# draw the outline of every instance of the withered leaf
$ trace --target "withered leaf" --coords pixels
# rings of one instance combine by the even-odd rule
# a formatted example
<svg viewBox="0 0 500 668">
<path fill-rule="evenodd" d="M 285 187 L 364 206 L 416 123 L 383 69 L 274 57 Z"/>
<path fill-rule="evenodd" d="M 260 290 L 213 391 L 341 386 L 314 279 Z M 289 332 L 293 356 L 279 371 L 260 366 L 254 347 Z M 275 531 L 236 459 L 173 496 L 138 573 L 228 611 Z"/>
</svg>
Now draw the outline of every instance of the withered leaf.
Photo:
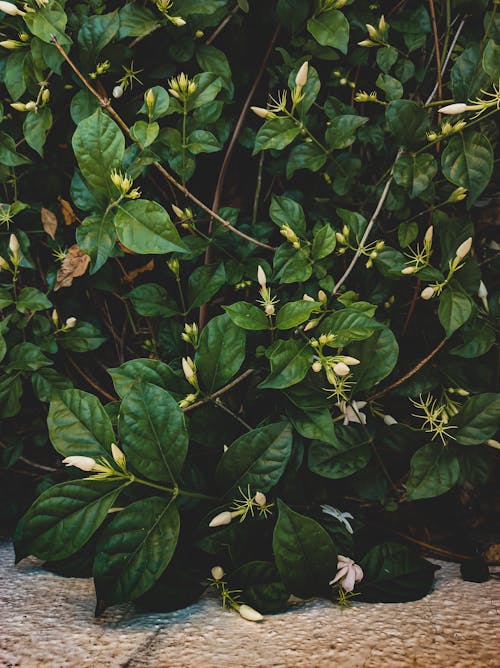
<svg viewBox="0 0 500 668">
<path fill-rule="evenodd" d="M 58 225 L 57 218 L 53 212 L 43 206 L 41 209 L 41 220 L 43 228 L 48 235 L 54 240 Z"/>
<path fill-rule="evenodd" d="M 71 286 L 74 279 L 84 274 L 88 267 L 91 259 L 90 256 L 82 252 L 80 248 L 76 244 L 71 246 L 58 272 L 54 291 L 58 290 L 63 287 L 67 287 Z"/>
<path fill-rule="evenodd" d="M 70 203 L 64 199 L 60 195 L 56 198 L 58 199 L 62 214 L 66 225 L 71 225 L 78 219 Z"/>
<path fill-rule="evenodd" d="M 150 271 L 154 269 L 154 259 L 151 259 L 148 263 L 142 266 L 128 272 L 123 276 L 122 281 L 127 283 L 131 283 L 136 277 L 142 273 Z"/>
</svg>

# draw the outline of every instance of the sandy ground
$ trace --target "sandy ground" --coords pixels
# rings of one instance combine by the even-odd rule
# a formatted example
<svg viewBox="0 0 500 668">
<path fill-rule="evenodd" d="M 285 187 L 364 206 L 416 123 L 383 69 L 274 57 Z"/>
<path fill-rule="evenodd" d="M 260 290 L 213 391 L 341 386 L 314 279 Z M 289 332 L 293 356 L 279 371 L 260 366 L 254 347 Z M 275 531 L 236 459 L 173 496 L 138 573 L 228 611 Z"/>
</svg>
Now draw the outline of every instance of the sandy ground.
<svg viewBox="0 0 500 668">
<path fill-rule="evenodd" d="M 497 580 L 479 584 L 462 582 L 457 565 L 441 562 L 434 591 L 421 601 L 403 604 L 355 604 L 343 610 L 325 601 L 311 601 L 297 606 L 285 613 L 267 617 L 261 625 L 247 622 L 235 614 L 223 611 L 213 598 L 205 598 L 188 609 L 166 614 L 140 614 L 131 606 L 115 607 L 98 620 L 93 618 L 94 596 L 92 580 L 64 579 L 44 571 L 32 561 L 27 560 L 15 567 L 11 544 L 0 542 L 0 666 L 96 668 L 140 667 L 163 668 L 328 668 L 332 667 L 349 668 L 465 668 L 500 667 L 500 584 Z"/>
</svg>

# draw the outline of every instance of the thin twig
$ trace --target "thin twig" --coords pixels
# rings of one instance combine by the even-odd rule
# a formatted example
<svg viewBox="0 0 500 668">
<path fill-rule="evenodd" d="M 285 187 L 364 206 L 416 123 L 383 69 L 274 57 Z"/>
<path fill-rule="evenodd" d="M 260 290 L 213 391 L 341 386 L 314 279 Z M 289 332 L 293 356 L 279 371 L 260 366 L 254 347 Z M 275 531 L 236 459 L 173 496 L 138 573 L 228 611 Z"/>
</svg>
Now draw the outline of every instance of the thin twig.
<svg viewBox="0 0 500 668">
<path fill-rule="evenodd" d="M 65 355 L 70 363 L 87 382 L 93 388 L 106 398 L 111 401 L 116 401 L 119 399 L 117 397 L 110 394 L 105 389 L 100 387 L 75 361 L 66 351 Z"/>
<path fill-rule="evenodd" d="M 237 13 L 240 8 L 238 4 L 236 4 L 226 17 L 223 20 L 212 34 L 208 38 L 205 43 L 208 45 L 210 45 L 224 29 L 227 25 Z"/>
<path fill-rule="evenodd" d="M 221 396 L 236 386 L 244 380 L 254 373 L 254 369 L 249 369 L 243 373 L 231 382 L 207 397 L 183 409 L 185 412 L 189 412 L 206 404 L 209 402 L 214 400 Z"/>
<path fill-rule="evenodd" d="M 414 375 L 434 357 L 448 341 L 448 337 L 445 337 L 432 351 L 413 368 L 403 376 L 390 385 L 371 396 L 367 398 L 368 403 L 386 395 L 389 392 L 402 384 Z"/>
<path fill-rule="evenodd" d="M 455 35 L 447 53 L 442 67 L 441 74 L 441 79 L 445 72 L 453 51 L 456 43 L 465 24 L 465 19 L 462 19 L 458 27 Z M 438 89 L 438 84 L 437 81 L 431 93 L 426 101 L 424 106 L 428 105 L 433 99 Z"/>
<path fill-rule="evenodd" d="M 184 194 L 189 199 L 213 218 L 219 222 L 227 229 L 255 245 L 262 247 L 268 250 L 275 251 L 274 247 L 259 241 L 244 233 L 237 229 L 211 209 L 200 200 L 170 174 L 158 161 L 151 163 L 162 175 L 165 179 Z M 131 132 L 129 127 L 112 106 L 110 99 L 101 95 L 88 81 L 71 60 L 66 52 L 57 39 L 56 35 L 52 35 L 52 42 L 63 57 L 73 70 L 78 77 L 87 88 L 96 98 L 99 102 L 101 106 L 117 123 L 132 141 L 137 145 L 140 150 L 144 150 L 143 146 L 131 136 Z"/>
<path fill-rule="evenodd" d="M 383 206 L 389 191 L 390 186 L 392 182 L 392 174 L 387 180 L 377 205 L 375 210 L 368 224 L 360 242 L 357 250 L 354 256 L 346 270 L 339 280 L 336 283 L 332 295 L 338 294 L 340 286 L 344 283 L 354 268 L 362 253 L 361 250 L 370 233 Z M 395 159 L 400 155 L 400 151 Z"/>
<path fill-rule="evenodd" d="M 16 461 L 21 461 L 26 464 L 36 469 L 46 472 L 50 472 L 50 473 L 59 471 L 59 469 L 52 467 L 46 466 L 33 461 L 23 456 L 19 456 Z M 0 447 L 7 449 L 9 446 L 0 440 Z"/>
</svg>

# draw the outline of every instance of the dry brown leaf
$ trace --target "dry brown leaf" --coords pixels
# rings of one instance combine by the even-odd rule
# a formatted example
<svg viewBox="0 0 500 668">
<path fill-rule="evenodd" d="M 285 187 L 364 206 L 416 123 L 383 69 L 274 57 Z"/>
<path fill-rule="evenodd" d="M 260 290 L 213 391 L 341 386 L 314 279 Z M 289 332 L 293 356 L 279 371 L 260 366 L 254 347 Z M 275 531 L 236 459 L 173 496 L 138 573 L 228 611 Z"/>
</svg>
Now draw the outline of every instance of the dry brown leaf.
<svg viewBox="0 0 500 668">
<path fill-rule="evenodd" d="M 41 220 L 43 228 L 48 235 L 54 240 L 58 225 L 57 218 L 53 212 L 49 210 L 42 206 L 41 211 Z"/>
<path fill-rule="evenodd" d="M 87 254 L 83 253 L 76 243 L 75 245 L 71 246 L 58 272 L 54 291 L 55 291 L 63 287 L 67 287 L 71 286 L 74 279 L 84 274 L 88 268 L 91 258 Z"/>
<path fill-rule="evenodd" d="M 61 196 L 57 196 L 63 217 L 66 225 L 70 225 L 74 223 L 77 219 L 77 217 L 70 203 L 62 198 Z"/>
<path fill-rule="evenodd" d="M 127 283 L 131 283 L 136 277 L 142 273 L 150 271 L 154 269 L 154 259 L 151 259 L 148 263 L 129 272 L 128 272 L 123 276 L 122 281 Z"/>
<path fill-rule="evenodd" d="M 126 254 L 134 255 L 138 255 L 137 254 L 136 252 L 129 249 L 127 247 L 122 244 L 120 240 L 118 240 L 118 245 L 122 251 L 123 250 Z"/>
</svg>

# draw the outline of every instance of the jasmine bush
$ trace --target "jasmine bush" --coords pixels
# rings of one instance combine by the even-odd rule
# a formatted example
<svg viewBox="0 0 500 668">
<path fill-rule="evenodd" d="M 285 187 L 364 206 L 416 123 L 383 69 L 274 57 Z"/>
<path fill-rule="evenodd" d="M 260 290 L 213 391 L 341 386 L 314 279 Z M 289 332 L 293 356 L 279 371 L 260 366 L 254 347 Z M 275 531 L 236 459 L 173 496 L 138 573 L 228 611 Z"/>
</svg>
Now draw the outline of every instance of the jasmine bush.
<svg viewBox="0 0 500 668">
<path fill-rule="evenodd" d="M 494 118 L 500 104 L 500 21 L 497 2 L 450 0 L 369 3 L 350 0 L 158 0 L 151 2 L 30 0 L 26 3 L 1 2 L 3 107 L 0 140 L 1 181 L 0 408 L 4 465 L 11 476 L 27 470 L 49 473 L 36 483 L 39 496 L 20 521 L 15 536 L 17 560 L 34 554 L 63 575 L 94 575 L 98 612 L 128 599 L 161 611 L 187 606 L 210 585 L 225 604 L 253 622 L 285 607 L 290 595 L 327 597 L 344 605 L 354 596 L 366 601 L 409 601 L 427 594 L 436 568 L 402 542 L 383 542 L 394 517 L 405 517 L 427 499 L 486 484 L 494 472 L 500 396 L 497 392 L 498 244 L 494 238 L 495 156 L 499 133 Z M 5 514 L 15 515 L 25 501 L 9 491 Z"/>
</svg>

